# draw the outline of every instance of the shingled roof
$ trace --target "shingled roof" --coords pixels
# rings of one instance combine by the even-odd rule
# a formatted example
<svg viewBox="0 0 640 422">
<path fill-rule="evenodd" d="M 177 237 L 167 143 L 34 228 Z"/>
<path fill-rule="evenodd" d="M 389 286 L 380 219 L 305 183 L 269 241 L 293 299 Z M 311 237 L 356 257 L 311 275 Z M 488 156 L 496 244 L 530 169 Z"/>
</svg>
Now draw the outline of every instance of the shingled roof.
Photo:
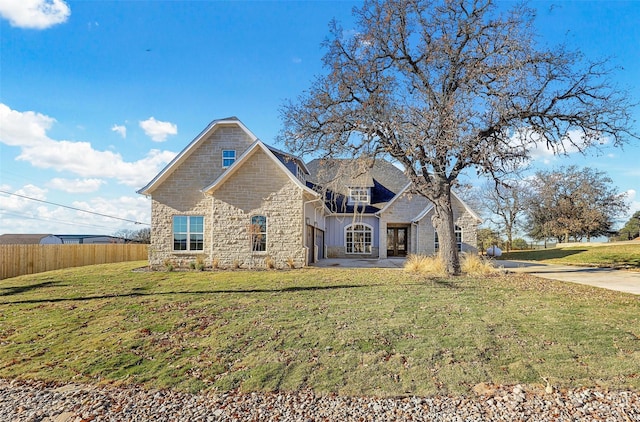
<svg viewBox="0 0 640 422">
<path fill-rule="evenodd" d="M 358 206 L 357 212 L 374 213 L 380 210 L 408 184 L 408 180 L 402 171 L 390 162 L 383 159 L 377 159 L 372 163 L 359 160 L 339 159 L 316 159 L 306 164 L 309 171 L 309 186 L 318 191 L 325 191 L 326 205 L 332 212 L 343 213 L 354 213 L 354 206 L 347 203 L 350 188 L 371 188 L 371 194 L 370 203 L 364 207 Z"/>
</svg>

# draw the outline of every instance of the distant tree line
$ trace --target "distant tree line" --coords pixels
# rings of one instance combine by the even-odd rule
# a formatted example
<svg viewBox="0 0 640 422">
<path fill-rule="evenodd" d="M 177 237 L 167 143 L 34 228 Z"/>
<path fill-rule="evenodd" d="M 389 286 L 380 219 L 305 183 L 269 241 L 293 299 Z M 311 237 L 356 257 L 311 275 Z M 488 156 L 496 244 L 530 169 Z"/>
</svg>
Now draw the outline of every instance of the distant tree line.
<svg viewBox="0 0 640 422">
<path fill-rule="evenodd" d="M 523 232 L 533 240 L 545 242 L 551 240 L 562 242 L 589 240 L 602 235 L 611 237 L 616 234 L 613 228 L 616 219 L 628 210 L 625 193 L 620 193 L 606 173 L 595 169 L 570 166 L 548 171 L 539 171 L 531 177 L 521 180 L 485 186 L 482 195 L 483 205 L 489 216 L 487 220 L 498 229 L 492 233 L 483 233 L 487 241 L 493 235 L 497 235 L 496 245 L 503 234 L 507 239 L 502 243 L 505 250 L 514 249 L 514 234 Z M 628 224 L 618 233 L 619 237 L 631 237 L 634 232 L 637 236 L 640 219 L 632 218 Z M 518 239 L 518 246 L 522 246 L 522 239 Z"/>
<path fill-rule="evenodd" d="M 146 244 L 150 244 L 151 236 L 150 228 L 144 228 L 138 230 L 124 229 L 117 231 L 114 236 L 124 239 L 129 242 L 136 243 Z"/>
</svg>

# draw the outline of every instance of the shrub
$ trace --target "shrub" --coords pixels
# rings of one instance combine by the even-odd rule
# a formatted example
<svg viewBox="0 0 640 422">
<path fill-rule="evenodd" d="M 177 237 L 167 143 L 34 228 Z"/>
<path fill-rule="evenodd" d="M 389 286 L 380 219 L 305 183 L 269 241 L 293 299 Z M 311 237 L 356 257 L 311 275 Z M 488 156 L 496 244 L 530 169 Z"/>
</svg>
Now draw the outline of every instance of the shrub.
<svg viewBox="0 0 640 422">
<path fill-rule="evenodd" d="M 427 256 L 411 254 L 407 259 L 404 266 L 404 270 L 408 272 L 412 272 L 437 276 L 442 276 L 446 275 L 446 268 L 443 261 L 440 256 Z"/>
<path fill-rule="evenodd" d="M 175 266 L 172 260 L 168 258 L 166 258 L 163 262 L 164 265 L 167 271 L 171 272 L 172 271 L 175 269 Z"/>
<path fill-rule="evenodd" d="M 472 253 L 463 253 L 461 256 L 461 269 L 463 273 L 474 276 L 482 276 L 494 274 L 498 271 L 494 266 L 491 260 L 479 256 L 479 255 Z"/>
<path fill-rule="evenodd" d="M 204 255 L 198 255 L 196 258 L 196 267 L 199 271 L 203 271 L 205 267 Z"/>
<path fill-rule="evenodd" d="M 512 241 L 512 249 L 517 250 L 524 250 L 529 249 L 529 245 L 526 240 L 525 240 L 521 238 L 517 238 Z"/>
<path fill-rule="evenodd" d="M 275 260 L 269 256 L 268 255 L 265 259 L 265 264 L 266 268 L 270 269 L 274 269 L 275 267 Z"/>
<path fill-rule="evenodd" d="M 212 268 L 214 269 L 218 269 L 220 268 L 219 263 L 219 259 L 217 258 L 213 258 L 212 261 Z"/>
<path fill-rule="evenodd" d="M 287 263 L 290 269 L 295 269 L 295 262 L 293 258 L 291 257 L 290 256 L 287 260 Z"/>
<path fill-rule="evenodd" d="M 446 267 L 443 260 L 439 255 L 433 256 L 409 255 L 404 266 L 404 271 L 436 276 L 447 276 Z M 474 276 L 495 274 L 498 270 L 495 268 L 490 260 L 482 258 L 476 254 L 470 253 L 463 253 L 461 256 L 461 269 L 462 273 Z"/>
</svg>

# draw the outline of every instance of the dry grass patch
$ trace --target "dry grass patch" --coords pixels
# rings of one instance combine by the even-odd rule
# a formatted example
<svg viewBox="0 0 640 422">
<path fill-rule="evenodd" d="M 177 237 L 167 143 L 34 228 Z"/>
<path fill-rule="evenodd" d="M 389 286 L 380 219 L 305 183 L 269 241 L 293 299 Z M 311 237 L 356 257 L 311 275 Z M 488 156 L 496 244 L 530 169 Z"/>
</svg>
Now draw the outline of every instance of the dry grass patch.
<svg viewBox="0 0 640 422">
<path fill-rule="evenodd" d="M 497 274 L 499 271 L 494 265 L 491 260 L 476 254 L 464 253 L 461 258 L 461 268 L 463 273 L 472 276 L 488 276 Z"/>
<path fill-rule="evenodd" d="M 407 272 L 440 277 L 446 276 L 446 267 L 442 259 L 439 255 L 432 256 L 410 255 L 407 259 L 404 268 Z M 468 253 L 461 254 L 461 268 L 463 273 L 469 276 L 487 276 L 496 274 L 498 271 L 494 266 L 491 260 L 481 257 L 476 254 Z"/>
<path fill-rule="evenodd" d="M 443 261 L 440 256 L 428 256 L 411 254 L 407 259 L 404 266 L 404 270 L 411 273 L 416 273 L 435 276 L 446 276 L 446 268 Z"/>
</svg>

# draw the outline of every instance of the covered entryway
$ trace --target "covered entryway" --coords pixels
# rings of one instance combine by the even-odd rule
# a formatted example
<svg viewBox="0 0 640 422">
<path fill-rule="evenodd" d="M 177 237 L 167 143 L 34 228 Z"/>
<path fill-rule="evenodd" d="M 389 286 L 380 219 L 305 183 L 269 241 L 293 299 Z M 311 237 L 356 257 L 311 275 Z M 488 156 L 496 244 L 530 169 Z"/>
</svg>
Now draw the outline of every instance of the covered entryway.
<svg viewBox="0 0 640 422">
<path fill-rule="evenodd" d="M 403 257 L 407 255 L 408 251 L 408 226 L 402 227 L 387 227 L 387 257 L 396 257 L 398 256 Z"/>
</svg>

